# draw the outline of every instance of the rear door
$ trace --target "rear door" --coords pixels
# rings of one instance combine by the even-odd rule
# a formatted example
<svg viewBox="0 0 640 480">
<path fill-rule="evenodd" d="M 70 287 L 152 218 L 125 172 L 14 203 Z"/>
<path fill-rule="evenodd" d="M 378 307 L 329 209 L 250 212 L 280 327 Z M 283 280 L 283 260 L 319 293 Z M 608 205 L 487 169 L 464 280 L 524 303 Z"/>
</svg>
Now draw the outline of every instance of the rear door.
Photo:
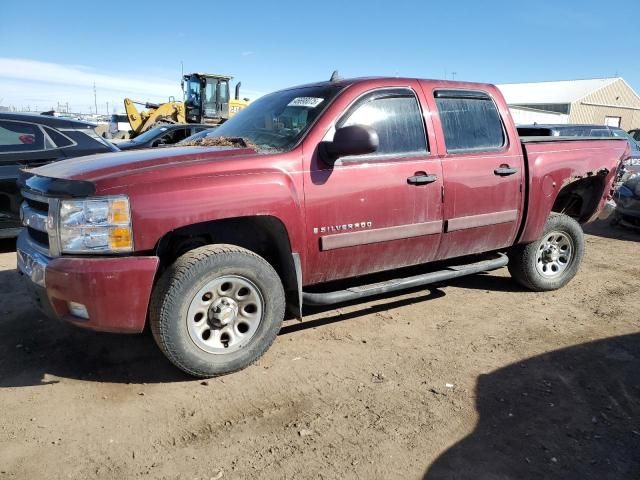
<svg viewBox="0 0 640 480">
<path fill-rule="evenodd" d="M 456 90 L 444 87 L 434 89 L 431 93 L 438 115 L 434 120 L 435 128 L 439 130 L 445 144 L 439 144 L 439 155 L 442 160 L 444 180 L 444 231 L 437 258 L 442 259 L 500 249 L 512 245 L 516 235 L 523 206 L 524 162 L 517 134 L 511 122 L 504 123 L 501 117 L 510 118 L 507 111 L 499 112 L 495 101 L 488 92 L 462 89 Z"/>
<path fill-rule="evenodd" d="M 310 135 L 304 145 L 304 152 L 315 152 L 305 162 L 305 208 L 309 240 L 304 283 L 314 283 L 355 276 L 432 260 L 436 255 L 442 229 L 441 190 L 442 175 L 439 160 L 429 150 L 431 142 L 426 141 L 427 128 L 432 131 L 430 121 L 425 127 L 425 119 L 414 89 L 405 86 L 397 88 L 385 88 L 362 92 L 355 88 L 342 95 L 338 103 L 346 103 L 346 108 L 339 110 L 328 133 L 324 136 Z M 340 158 L 333 167 L 325 164 L 317 157 L 318 140 L 332 140 L 334 129 L 355 124 L 366 125 L 374 128 L 381 139 L 378 151 L 373 154 Z M 418 180 L 431 175 L 428 183 Z"/>
</svg>

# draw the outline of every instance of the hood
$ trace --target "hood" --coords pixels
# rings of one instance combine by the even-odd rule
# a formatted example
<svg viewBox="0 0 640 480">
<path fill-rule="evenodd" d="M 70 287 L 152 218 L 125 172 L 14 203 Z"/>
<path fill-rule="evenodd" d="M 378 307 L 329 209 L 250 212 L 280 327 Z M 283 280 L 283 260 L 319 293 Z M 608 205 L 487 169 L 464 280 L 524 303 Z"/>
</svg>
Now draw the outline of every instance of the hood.
<svg viewBox="0 0 640 480">
<path fill-rule="evenodd" d="M 146 146 L 147 145 L 134 142 L 131 140 L 124 140 L 126 141 L 119 142 L 117 145 L 120 150 L 124 150 L 140 148 L 146 148 Z"/>
<path fill-rule="evenodd" d="M 94 182 L 102 179 L 135 173 L 145 170 L 166 167 L 203 162 L 218 161 L 242 155 L 257 155 L 256 150 L 249 148 L 225 147 L 178 147 L 174 148 L 150 149 L 135 150 L 86 156 L 53 163 L 27 171 L 38 176 L 65 179 L 82 180 Z"/>
</svg>

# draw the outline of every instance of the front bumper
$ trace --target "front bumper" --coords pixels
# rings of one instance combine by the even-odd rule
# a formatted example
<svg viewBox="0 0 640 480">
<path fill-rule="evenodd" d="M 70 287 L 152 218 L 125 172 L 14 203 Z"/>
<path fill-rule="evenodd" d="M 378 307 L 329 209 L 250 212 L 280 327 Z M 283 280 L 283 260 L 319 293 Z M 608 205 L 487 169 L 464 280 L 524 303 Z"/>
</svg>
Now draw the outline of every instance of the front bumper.
<svg viewBox="0 0 640 480">
<path fill-rule="evenodd" d="M 85 328 L 102 331 L 126 333 L 136 333 L 142 331 L 145 324 L 150 296 L 159 262 L 158 257 L 152 256 L 100 257 L 84 257 L 80 256 L 51 258 L 44 254 L 29 239 L 27 233 L 23 231 L 18 238 L 17 245 L 18 270 L 30 280 L 34 294 L 42 311 L 49 316 L 64 320 Z M 80 303 L 86 307 L 89 319 L 85 319 L 72 315 L 69 309 L 68 302 Z"/>
</svg>

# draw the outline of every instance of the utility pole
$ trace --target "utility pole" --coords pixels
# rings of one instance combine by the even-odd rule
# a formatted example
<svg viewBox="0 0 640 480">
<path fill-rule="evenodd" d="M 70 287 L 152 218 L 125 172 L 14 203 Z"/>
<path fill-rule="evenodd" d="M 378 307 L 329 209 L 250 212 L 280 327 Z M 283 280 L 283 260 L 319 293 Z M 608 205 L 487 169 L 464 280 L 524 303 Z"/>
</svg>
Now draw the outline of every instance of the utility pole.
<svg viewBox="0 0 640 480">
<path fill-rule="evenodd" d="M 94 89 L 94 102 L 95 110 L 96 116 L 98 111 L 97 104 L 97 100 L 96 85 L 94 80 L 93 91 Z"/>
<path fill-rule="evenodd" d="M 107 100 L 106 105 L 107 116 L 108 114 L 109 116 L 109 103 Z"/>
<path fill-rule="evenodd" d="M 452 74 L 452 80 L 455 80 L 455 75 L 456 77 L 457 72 L 453 71 Z"/>
</svg>

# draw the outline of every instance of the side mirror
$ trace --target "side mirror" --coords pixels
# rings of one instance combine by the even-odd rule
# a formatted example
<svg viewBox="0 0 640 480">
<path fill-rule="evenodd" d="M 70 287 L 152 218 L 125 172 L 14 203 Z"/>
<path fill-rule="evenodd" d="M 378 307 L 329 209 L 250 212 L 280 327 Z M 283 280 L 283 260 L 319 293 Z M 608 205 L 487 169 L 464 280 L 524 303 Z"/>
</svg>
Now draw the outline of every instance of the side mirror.
<svg viewBox="0 0 640 480">
<path fill-rule="evenodd" d="M 332 166 L 338 158 L 346 156 L 368 154 L 377 151 L 379 144 L 379 138 L 377 132 L 372 127 L 361 125 L 353 125 L 336 129 L 332 142 L 321 142 L 320 147 L 320 153 L 324 161 Z"/>
<path fill-rule="evenodd" d="M 153 141 L 151 145 L 152 149 L 154 147 L 158 147 L 159 145 L 163 143 L 160 139 L 157 139 Z"/>
</svg>

